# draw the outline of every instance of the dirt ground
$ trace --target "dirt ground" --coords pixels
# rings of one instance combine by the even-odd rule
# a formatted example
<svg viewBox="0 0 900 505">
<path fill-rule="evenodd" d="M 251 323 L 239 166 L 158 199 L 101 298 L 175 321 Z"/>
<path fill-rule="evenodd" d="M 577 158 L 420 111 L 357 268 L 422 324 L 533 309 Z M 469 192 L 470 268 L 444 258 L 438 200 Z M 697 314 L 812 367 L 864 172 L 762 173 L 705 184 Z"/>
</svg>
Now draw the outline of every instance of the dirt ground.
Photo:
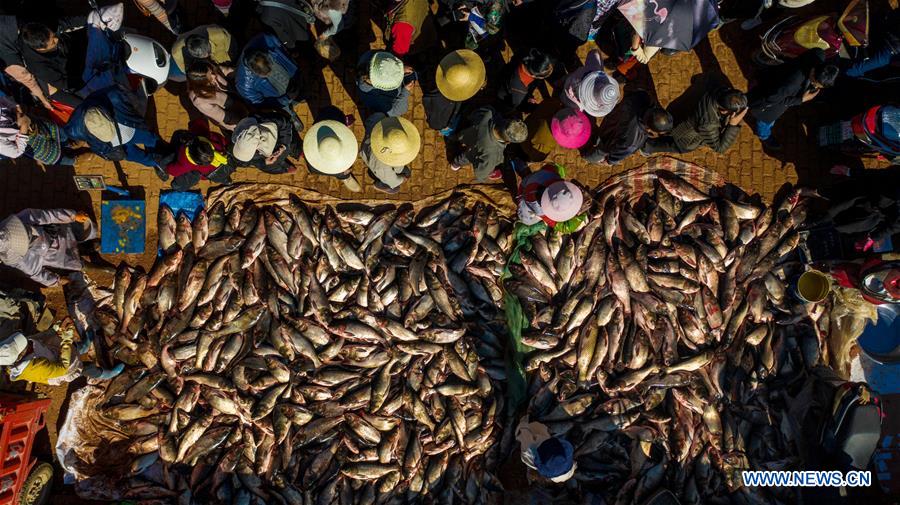
<svg viewBox="0 0 900 505">
<path fill-rule="evenodd" d="M 776 134 L 784 146 L 783 151 L 766 153 L 749 127 L 745 124 L 735 145 L 723 155 L 704 148 L 683 156 L 684 160 L 717 170 L 729 181 L 768 200 L 784 183 L 798 183 L 819 187 L 842 181 L 828 172 L 834 165 L 845 164 L 855 170 L 884 167 L 884 162 L 849 160 L 815 146 L 815 127 L 857 113 L 886 93 L 897 97 L 896 90 L 865 83 L 842 83 L 841 89 L 823 92 L 819 100 L 790 111 L 776 127 Z M 70 207 L 99 215 L 101 194 L 76 191 L 71 175 L 103 175 L 109 184 L 124 186 L 147 201 L 147 252 L 142 256 L 106 256 L 111 265 L 122 261 L 147 264 L 152 262 L 157 205 L 160 192 L 168 188 L 151 169 L 126 162 L 119 167 L 90 154 L 79 159 L 76 167 L 39 167 L 24 161 L 0 163 L 0 216 L 29 207 Z M 759 45 L 760 30 L 745 32 L 730 22 L 693 50 L 672 56 L 658 55 L 625 90 L 644 87 L 679 118 L 705 84 L 698 74 L 718 72 L 735 87 L 746 90 L 766 70 L 751 65 L 749 56 Z M 415 200 L 472 181 L 472 170 L 450 171 L 442 137 L 426 127 L 419 87 L 415 87 L 408 116 L 422 133 L 423 153 L 411 165 L 412 177 L 395 196 L 376 192 L 360 160 L 352 171 L 363 187 L 363 193 L 351 193 L 336 179 L 310 174 L 304 166 L 291 175 L 269 175 L 253 169 L 239 169 L 233 178 L 238 182 L 260 182 L 293 185 L 344 198 L 387 198 L 404 201 Z M 326 105 L 333 105 L 354 117 L 353 131 L 362 139 L 363 125 L 355 94 L 355 60 L 366 49 L 383 47 L 379 16 L 370 2 L 362 1 L 355 31 L 343 37 L 344 57 L 334 65 L 325 65 L 321 59 L 301 62 L 308 71 L 310 100 L 296 109 L 306 126 L 314 124 L 313 116 Z M 198 114 L 185 99 L 183 84 L 171 83 L 154 95 L 147 119 L 165 140 Z M 636 154 L 618 166 L 587 165 L 575 151 L 559 149 L 547 159 L 566 166 L 570 176 L 592 187 L 614 174 L 643 164 L 645 159 Z M 251 13 L 245 12 L 246 4 L 239 3 L 229 20 L 223 20 L 207 1 L 183 0 L 184 24 L 189 27 L 212 22 L 223 23 L 237 33 L 252 33 L 256 25 Z M 175 39 L 154 20 L 143 18 L 129 1 L 125 24 L 168 45 Z M 68 390 L 64 388 L 40 388 L 54 400 L 47 419 L 50 442 L 54 442 Z M 50 304 L 60 310 L 63 300 L 60 288 L 45 290 Z M 66 12 L 84 12 L 85 1 L 67 0 L 61 3 Z M 16 283 L 14 274 L 0 271 L 0 278 Z M 583 60 L 592 44 L 581 47 L 577 55 Z M 490 102 L 492 88 L 490 84 L 481 101 Z M 817 8 L 826 9 L 835 2 L 816 2 Z M 502 53 L 507 60 L 513 51 L 507 46 Z M 204 182 L 199 189 L 204 192 L 210 187 Z M 101 277 L 97 282 L 104 283 L 110 279 Z"/>
</svg>

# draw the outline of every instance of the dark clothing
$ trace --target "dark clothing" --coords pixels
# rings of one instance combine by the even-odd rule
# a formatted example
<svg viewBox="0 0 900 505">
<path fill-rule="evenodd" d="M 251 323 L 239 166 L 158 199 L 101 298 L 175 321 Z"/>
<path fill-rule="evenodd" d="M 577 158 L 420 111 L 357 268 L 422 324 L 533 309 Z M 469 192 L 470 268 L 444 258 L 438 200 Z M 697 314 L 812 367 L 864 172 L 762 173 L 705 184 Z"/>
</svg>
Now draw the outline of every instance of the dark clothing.
<svg viewBox="0 0 900 505">
<path fill-rule="evenodd" d="M 376 51 L 370 50 L 363 54 L 358 62 L 359 76 L 357 83 L 361 102 L 374 113 L 383 113 L 393 117 L 400 116 L 407 112 L 409 108 L 409 90 L 405 87 L 410 83 L 417 80 L 415 72 L 406 75 L 398 88 L 391 90 L 383 90 L 375 88 L 368 82 L 363 79 L 362 75 L 367 75 L 370 62 Z"/>
<path fill-rule="evenodd" d="M 536 78 L 530 74 L 520 62 L 516 61 L 515 63 L 507 68 L 503 82 L 498 90 L 498 98 L 503 101 L 511 109 L 519 109 L 530 98 L 534 90 L 542 80 Z"/>
<path fill-rule="evenodd" d="M 70 140 L 81 140 L 87 142 L 91 151 L 108 160 L 129 160 L 152 167 L 156 165 L 153 154 L 147 150 L 153 150 L 157 144 L 163 144 L 156 134 L 149 132 L 142 116 L 137 112 L 136 97 L 128 91 L 115 87 L 111 87 L 92 93 L 75 109 L 65 127 L 65 132 Z M 93 107 L 99 107 L 117 124 L 116 129 L 120 125 L 135 129 L 134 138 L 122 145 L 114 146 L 95 137 L 88 130 L 84 123 L 84 114 Z M 138 144 L 144 145 L 144 149 L 138 148 Z"/>
<path fill-rule="evenodd" d="M 285 146 L 285 150 L 273 164 L 266 164 L 266 158 L 261 154 L 257 152 L 250 161 L 241 165 L 253 166 L 264 172 L 275 174 L 285 173 L 292 165 L 288 158 L 296 158 L 302 153 L 302 144 L 299 134 L 295 128 L 291 119 L 287 114 L 279 111 L 270 111 L 253 114 L 259 124 L 269 122 L 275 123 L 278 133 L 278 137 L 275 150 L 278 150 L 281 146 Z"/>
<path fill-rule="evenodd" d="M 256 11 L 261 22 L 270 28 L 271 30 L 285 46 L 290 49 L 296 48 L 298 43 L 310 41 L 311 37 L 311 25 L 315 23 L 316 18 L 309 3 L 305 0 L 258 0 Z"/>
<path fill-rule="evenodd" d="M 597 31 L 615 9 L 611 8 L 597 16 L 598 0 L 559 0 L 553 9 L 553 16 L 556 23 L 566 30 L 568 34 L 583 42 L 588 41 L 591 31 Z M 606 4 L 613 2 L 602 2 Z"/>
<path fill-rule="evenodd" d="M 423 94 L 422 103 L 425 113 L 426 122 L 429 128 L 439 131 L 447 129 L 455 129 L 458 122 L 462 103 L 449 100 L 440 93 L 437 88 L 427 89 L 423 88 Z"/>
<path fill-rule="evenodd" d="M 748 92 L 749 112 L 756 120 L 774 124 L 790 107 L 801 105 L 804 93 L 812 88 L 809 77 L 811 69 L 825 61 L 824 52 L 820 49 L 814 49 L 806 53 L 800 58 L 788 64 L 787 72 L 778 78 L 763 81 Z"/>
<path fill-rule="evenodd" d="M 8 16 L 0 16 L 0 63 L 4 67 L 12 65 L 26 66 L 26 62 L 22 55 L 25 48 L 33 52 L 19 37 L 19 25 L 16 16 L 10 15 Z M 87 22 L 87 16 L 69 16 L 60 18 L 57 26 L 54 32 L 59 36 L 61 44 L 67 33 L 84 27 Z"/>
<path fill-rule="evenodd" d="M 462 146 L 461 152 L 453 161 L 458 165 L 472 164 L 477 182 L 484 182 L 491 173 L 504 162 L 504 156 L 506 144 L 497 139 L 493 132 L 495 125 L 502 120 L 496 110 L 490 107 L 484 107 L 474 111 L 469 117 L 470 126 L 457 134 L 456 138 Z"/>
<path fill-rule="evenodd" d="M 880 195 L 870 197 L 862 196 L 851 199 L 833 206 L 820 222 L 832 222 L 836 231 L 847 234 L 864 234 L 876 242 L 887 239 L 900 232 L 900 202 L 887 196 Z"/>
<path fill-rule="evenodd" d="M 260 34 L 252 39 L 244 49 L 239 62 L 235 71 L 235 87 L 239 94 L 251 104 L 264 107 L 281 107 L 290 106 L 292 102 L 300 100 L 302 93 L 302 78 L 296 63 L 283 49 L 278 38 L 269 34 Z M 271 61 L 273 69 L 268 78 L 258 75 L 252 71 L 246 61 L 247 56 L 258 49 L 266 53 Z M 283 76 L 287 82 L 276 81 L 273 77 L 277 74 Z"/>
<path fill-rule="evenodd" d="M 649 152 L 690 152 L 702 146 L 706 146 L 719 153 L 723 153 L 728 150 L 735 141 L 740 131 L 740 126 L 728 125 L 728 116 L 720 115 L 717 100 L 718 90 L 712 90 L 701 97 L 694 111 L 690 117 L 675 126 L 670 137 L 664 137 L 649 140 L 646 145 Z"/>
<path fill-rule="evenodd" d="M 647 132 L 641 121 L 646 111 L 653 107 L 654 103 L 649 94 L 643 91 L 638 91 L 626 95 L 607 117 L 603 118 L 596 142 L 584 155 L 585 160 L 593 163 L 606 162 L 614 165 L 619 163 L 644 146 L 648 138 Z"/>
</svg>

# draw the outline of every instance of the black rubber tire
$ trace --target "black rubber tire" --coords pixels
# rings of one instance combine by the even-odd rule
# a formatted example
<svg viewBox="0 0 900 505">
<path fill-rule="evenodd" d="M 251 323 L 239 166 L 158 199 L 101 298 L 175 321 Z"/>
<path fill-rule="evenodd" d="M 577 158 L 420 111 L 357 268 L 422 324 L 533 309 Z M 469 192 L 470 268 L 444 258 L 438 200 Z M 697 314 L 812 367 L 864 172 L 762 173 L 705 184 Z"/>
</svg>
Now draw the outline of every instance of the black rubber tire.
<svg viewBox="0 0 900 505">
<path fill-rule="evenodd" d="M 51 494 L 53 474 L 53 466 L 48 463 L 38 463 L 32 470 L 23 484 L 18 501 L 18 505 L 45 505 L 48 501 Z"/>
</svg>

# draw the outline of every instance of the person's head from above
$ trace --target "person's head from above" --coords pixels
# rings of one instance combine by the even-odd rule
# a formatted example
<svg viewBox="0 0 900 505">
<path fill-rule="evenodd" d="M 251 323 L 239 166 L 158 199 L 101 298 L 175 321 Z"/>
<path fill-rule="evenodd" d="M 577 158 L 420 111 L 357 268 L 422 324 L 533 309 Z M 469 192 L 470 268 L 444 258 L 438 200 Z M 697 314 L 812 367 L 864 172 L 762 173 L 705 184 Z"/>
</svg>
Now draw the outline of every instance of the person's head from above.
<svg viewBox="0 0 900 505">
<path fill-rule="evenodd" d="M 556 222 L 564 222 L 578 215 L 584 202 L 584 195 L 582 190 L 575 184 L 569 181 L 560 180 L 553 183 L 546 187 L 540 196 L 540 205 L 544 215 Z"/>
<path fill-rule="evenodd" d="M 516 144 L 521 143 L 527 140 L 528 132 L 526 124 L 523 121 L 516 119 L 505 121 L 497 130 L 498 137 L 502 142 Z"/>
<path fill-rule="evenodd" d="M 551 75 L 554 69 L 552 59 L 545 53 L 532 47 L 522 60 L 522 64 L 527 72 L 533 77 L 537 79 L 545 79 Z"/>
<path fill-rule="evenodd" d="M 574 454 L 574 448 L 567 440 L 555 437 L 551 437 L 541 443 L 538 447 L 533 449 L 534 462 L 537 472 L 543 477 L 555 483 L 561 483 L 567 481 L 573 476 L 575 471 Z"/>
<path fill-rule="evenodd" d="M 822 64 L 813 68 L 810 73 L 810 83 L 815 89 L 819 90 L 832 87 L 834 85 L 839 73 L 838 67 L 832 64 Z"/>
<path fill-rule="evenodd" d="M 245 61 L 251 72 L 261 77 L 267 77 L 272 69 L 272 62 L 270 57 L 264 50 L 253 50 L 246 56 Z"/>
<path fill-rule="evenodd" d="M 386 51 L 375 51 L 366 67 L 359 69 L 363 79 L 376 89 L 387 91 L 399 89 L 403 82 L 405 72 L 404 65 L 402 61 L 394 55 Z"/>
<path fill-rule="evenodd" d="M 186 51 L 192 58 L 199 59 L 206 59 L 210 57 L 212 48 L 208 39 L 202 35 L 196 34 L 192 34 L 186 38 L 184 47 Z"/>
<path fill-rule="evenodd" d="M 719 92 L 716 99 L 719 114 L 723 116 L 736 114 L 747 108 L 748 104 L 748 99 L 744 93 L 734 88 L 729 88 Z"/>
<path fill-rule="evenodd" d="M 204 60 L 200 60 L 191 63 L 186 70 L 186 76 L 188 89 L 201 96 L 207 97 L 213 95 L 217 89 L 217 79 L 218 69 L 214 63 Z"/>
<path fill-rule="evenodd" d="M 576 94 L 581 104 L 581 108 L 587 114 L 593 117 L 603 117 L 607 115 L 611 112 L 618 102 L 620 97 L 620 90 L 618 82 L 603 71 L 601 70 L 591 72 L 585 75 L 577 87 Z"/>
<path fill-rule="evenodd" d="M 436 71 L 436 82 L 439 92 L 451 101 L 460 102 L 470 99 L 480 91 L 486 84 L 486 67 L 481 57 L 476 53 L 468 49 L 460 49 L 452 52 L 443 57 Z"/>
<path fill-rule="evenodd" d="M 20 27 L 19 34 L 23 42 L 29 47 L 39 53 L 47 53 L 55 50 L 58 46 L 59 40 L 56 34 L 48 27 L 42 23 L 30 22 Z"/>
<path fill-rule="evenodd" d="M 202 166 L 212 165 L 216 153 L 211 143 L 207 140 L 199 137 L 195 137 L 189 141 L 186 147 L 188 160 L 195 165 Z"/>
<path fill-rule="evenodd" d="M 12 366 L 19 362 L 25 355 L 30 345 L 28 339 L 20 332 L 16 332 L 0 342 L 0 366 Z"/>
<path fill-rule="evenodd" d="M 667 110 L 657 105 L 648 109 L 643 115 L 641 122 L 643 128 L 650 137 L 655 138 L 670 133 L 673 127 L 673 118 Z"/>
</svg>

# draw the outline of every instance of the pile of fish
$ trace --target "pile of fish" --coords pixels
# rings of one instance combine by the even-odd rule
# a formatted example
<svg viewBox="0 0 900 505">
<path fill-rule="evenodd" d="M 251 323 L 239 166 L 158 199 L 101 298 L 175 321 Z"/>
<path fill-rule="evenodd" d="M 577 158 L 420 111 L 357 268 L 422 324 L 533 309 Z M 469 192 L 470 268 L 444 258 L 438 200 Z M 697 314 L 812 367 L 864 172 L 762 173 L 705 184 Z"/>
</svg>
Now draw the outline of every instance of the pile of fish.
<svg viewBox="0 0 900 505">
<path fill-rule="evenodd" d="M 783 398 L 778 377 L 818 364 L 825 345 L 823 332 L 814 330 L 823 308 L 797 303 L 785 290 L 795 263 L 781 260 L 798 246 L 797 226 L 804 221 L 809 193 L 795 188 L 771 207 L 750 203 L 746 195 L 736 198 L 706 193 L 670 172 L 644 174 L 647 191 L 637 195 L 621 184 L 612 184 L 597 194 L 586 227 L 566 237 L 552 232 L 534 238 L 532 250 L 521 254 L 521 264 L 510 266 L 514 277 L 504 284 L 520 300 L 530 324 L 521 339 L 533 349 L 524 356 L 524 367 L 530 374 L 528 415 L 575 445 L 577 485 L 565 488 L 570 503 L 595 503 L 590 496 L 601 497 L 609 504 L 640 503 L 661 487 L 673 491 L 683 503 L 796 503 L 794 491 L 786 488 L 748 489 L 742 485 L 740 470 L 791 470 L 798 452 L 782 429 Z"/>
<path fill-rule="evenodd" d="M 153 499 L 166 503 L 366 504 L 371 503 L 491 503 L 500 487 L 489 470 L 499 457 L 490 451 L 499 435 L 498 418 L 504 409 L 503 394 L 494 380 L 503 378 L 501 331 L 501 292 L 497 282 L 509 251 L 510 222 L 491 207 L 457 194 L 415 213 L 412 205 L 369 207 L 363 205 L 309 208 L 294 197 L 288 205 L 260 208 L 249 203 L 226 210 L 220 203 L 191 220 L 162 207 L 158 225 L 160 256 L 148 274 L 124 265 L 118 270 L 111 303 L 93 314 L 106 349 L 103 359 L 128 363 L 125 373 L 110 382 L 99 408 L 116 430 L 132 435 L 127 445 L 131 468 L 122 481 L 123 497 Z"/>
</svg>

